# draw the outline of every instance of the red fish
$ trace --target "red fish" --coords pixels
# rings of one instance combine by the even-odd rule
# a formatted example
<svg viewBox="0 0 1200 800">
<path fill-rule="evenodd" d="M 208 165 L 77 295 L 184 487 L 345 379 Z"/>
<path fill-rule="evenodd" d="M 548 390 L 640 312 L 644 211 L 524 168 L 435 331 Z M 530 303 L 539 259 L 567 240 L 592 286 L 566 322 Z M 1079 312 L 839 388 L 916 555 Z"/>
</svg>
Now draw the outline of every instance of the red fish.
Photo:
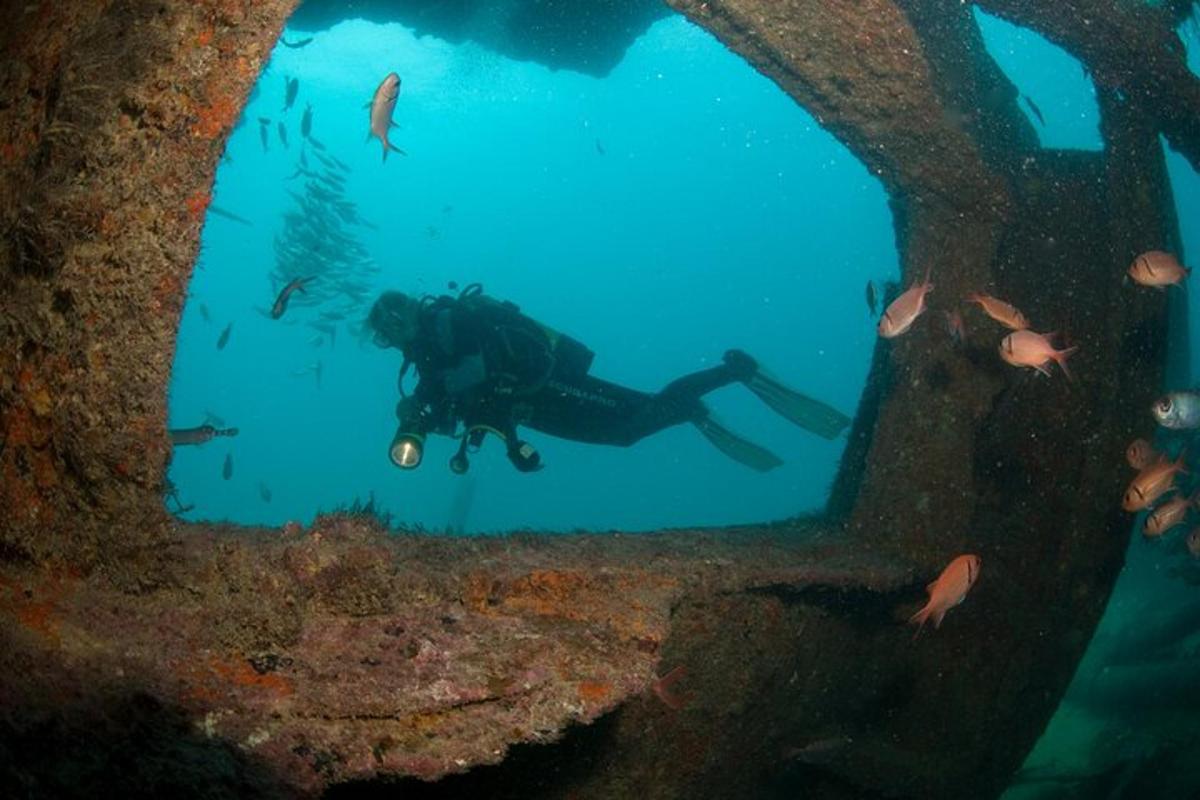
<svg viewBox="0 0 1200 800">
<path fill-rule="evenodd" d="M 1073 346 L 1059 351 L 1051 344 L 1050 339 L 1054 334 L 1040 334 L 1027 330 L 1018 330 L 1006 336 L 999 346 L 1000 357 L 1006 362 L 1015 366 L 1031 368 L 1049 377 L 1050 373 L 1047 365 L 1054 360 L 1069 379 L 1072 377 L 1065 360 L 1079 349 Z"/>
<path fill-rule="evenodd" d="M 930 270 L 927 269 L 924 280 L 915 284 L 894 300 L 886 309 L 878 325 L 878 334 L 884 338 L 894 338 L 908 331 L 917 318 L 926 310 L 926 297 L 934 288 L 930 280 Z"/>
<path fill-rule="evenodd" d="M 405 155 L 404 151 L 388 142 L 389 129 L 393 126 L 392 115 L 401 88 L 401 80 L 395 72 L 391 72 L 383 80 L 377 88 L 369 105 L 370 111 L 368 141 L 371 136 L 378 137 L 383 147 L 383 158 L 385 162 L 389 150 Z"/>
<path fill-rule="evenodd" d="M 1028 328 L 1029 324 L 1027 319 L 1020 311 L 1010 304 L 1004 301 L 986 294 L 973 293 L 967 296 L 967 301 L 979 305 L 989 317 L 1014 331 Z"/>
<path fill-rule="evenodd" d="M 966 339 L 965 326 L 962 315 L 958 309 L 944 312 L 946 323 L 947 331 L 952 340 L 958 345 L 962 345 Z"/>
<path fill-rule="evenodd" d="M 1141 470 L 1158 460 L 1161 456 L 1146 439 L 1140 438 L 1130 443 L 1126 451 L 1127 461 L 1133 469 Z"/>
<path fill-rule="evenodd" d="M 1188 535 L 1186 539 L 1186 545 L 1189 552 L 1193 557 L 1200 558 L 1200 528 L 1194 528 Z"/>
<path fill-rule="evenodd" d="M 654 682 L 651 687 L 656 696 L 666 705 L 673 710 L 679 710 L 686 706 L 691 697 L 688 693 L 676 694 L 671 692 L 671 686 L 680 679 L 686 676 L 687 672 L 686 667 L 681 665 L 676 667 Z"/>
<path fill-rule="evenodd" d="M 1173 488 L 1174 476 L 1178 473 L 1188 474 L 1184 464 L 1184 453 L 1181 453 L 1174 463 L 1163 458 L 1146 467 L 1133 479 L 1123 498 L 1122 509 L 1128 512 L 1136 512 L 1150 507 L 1161 497 Z"/>
<path fill-rule="evenodd" d="M 1136 283 L 1161 290 L 1170 285 L 1180 285 L 1190 274 L 1190 270 L 1182 266 L 1173 254 L 1162 251 L 1148 251 L 1138 256 L 1128 269 L 1128 274 Z"/>
<path fill-rule="evenodd" d="M 279 319 L 286 311 L 290 297 L 296 290 L 305 293 L 304 285 L 314 279 L 314 277 L 308 277 L 306 278 L 296 278 L 291 281 L 281 290 L 274 303 L 270 315 L 272 319 Z"/>
<path fill-rule="evenodd" d="M 1143 535 L 1149 538 L 1159 537 L 1168 530 L 1186 521 L 1188 511 L 1194 507 L 1197 497 L 1194 495 L 1190 497 L 1177 496 L 1162 503 L 1146 518 L 1143 529 Z"/>
<path fill-rule="evenodd" d="M 918 629 L 914 636 L 914 640 L 928 619 L 932 619 L 934 625 L 937 629 L 948 610 L 962 603 L 967 594 L 979 577 L 981 558 L 976 555 L 960 555 L 951 561 L 936 580 L 926 586 L 929 598 L 925 606 L 910 618 L 909 622 L 918 624 Z"/>
</svg>

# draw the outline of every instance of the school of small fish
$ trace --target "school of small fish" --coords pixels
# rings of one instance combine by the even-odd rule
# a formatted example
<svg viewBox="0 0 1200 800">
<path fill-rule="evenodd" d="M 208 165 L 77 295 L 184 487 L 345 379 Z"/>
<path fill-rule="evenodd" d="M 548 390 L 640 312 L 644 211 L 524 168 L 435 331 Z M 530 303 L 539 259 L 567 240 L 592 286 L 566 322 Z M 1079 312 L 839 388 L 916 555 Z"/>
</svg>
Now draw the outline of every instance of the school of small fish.
<svg viewBox="0 0 1200 800">
<path fill-rule="evenodd" d="M 1157 539 L 1172 530 L 1185 526 L 1193 512 L 1200 512 L 1200 486 L 1185 494 L 1177 484 L 1178 475 L 1188 476 L 1184 447 L 1174 459 L 1157 450 L 1147 439 L 1139 438 L 1130 443 L 1126 450 L 1127 463 L 1137 472 L 1121 500 L 1124 511 L 1147 514 L 1139 527 L 1146 539 Z M 977 292 L 966 295 L 965 302 L 978 307 L 983 314 L 1009 331 L 1000 341 L 997 350 L 1001 360 L 1015 367 L 1034 370 L 1051 378 L 1050 364 L 1056 364 L 1068 379 L 1072 378 L 1066 359 L 1079 350 L 1077 346 L 1057 348 L 1052 341 L 1056 334 L 1034 332 L 1028 318 L 1012 303 L 991 295 Z M 909 619 L 918 626 L 917 634 L 930 619 L 936 629 L 949 609 L 961 604 L 979 577 L 981 559 L 976 554 L 957 555 L 927 587 L 928 603 Z M 924 277 L 890 301 L 876 325 L 879 337 L 890 339 L 906 334 L 928 309 L 928 297 L 933 293 L 932 270 L 927 268 Z M 1173 254 L 1152 249 L 1135 257 L 1126 274 L 1137 285 L 1163 291 L 1172 286 L 1180 287 L 1192 271 L 1180 264 Z M 1169 431 L 1200 431 L 1200 390 L 1168 392 L 1155 402 L 1150 412 L 1160 427 Z M 968 337 L 961 311 L 957 308 L 943 310 L 946 334 L 960 347 Z M 1185 536 L 1184 545 L 1192 556 L 1200 559 L 1200 526 L 1195 527 Z M 876 314 L 879 295 L 874 280 L 866 283 L 865 301 L 872 316 Z M 1037 108 L 1026 98 L 1032 110 Z"/>
<path fill-rule="evenodd" d="M 271 320 L 281 320 L 294 306 L 321 307 L 306 323 L 315 332 L 311 344 L 335 346 L 338 327 L 361 317 L 379 269 L 348 226 L 377 229 L 360 215 L 356 205 L 345 196 L 345 184 L 352 169 L 313 136 L 315 110 L 312 102 L 305 102 L 299 125 L 300 137 L 297 169 L 287 180 L 305 177 L 300 193 L 287 188 L 296 206 L 283 214 L 283 230 L 274 238 L 275 266 L 270 276 L 276 290 L 271 308 L 258 309 Z M 377 137 L 382 144 L 385 161 L 389 151 L 405 153 L 388 140 L 401 82 L 397 73 L 389 72 L 378 85 L 369 103 L 368 138 Z M 290 149 L 286 117 L 296 105 L 301 93 L 300 78 L 284 76 L 281 118 L 261 117 L 257 118 L 262 151 L 270 154 L 273 129 L 283 150 Z M 198 427 L 172 429 L 169 434 L 173 445 L 200 445 L 220 436 L 234 436 L 239 431 L 210 418 Z M 320 360 L 290 372 L 293 377 L 314 376 L 317 390 L 321 387 L 323 365 Z M 249 227 L 254 223 L 239 214 L 209 206 L 216 215 Z M 223 351 L 231 340 L 233 322 L 227 323 L 216 340 L 216 348 Z M 225 481 L 233 477 L 233 451 L 226 453 L 220 472 Z M 302 48 L 313 41 L 312 37 L 293 42 L 283 39 L 281 43 L 288 48 Z M 257 483 L 262 502 L 271 502 L 272 495 L 265 482 Z M 198 305 L 204 322 L 212 324 L 212 316 L 204 302 Z M 193 509 L 174 499 L 179 513 Z M 291 314 L 285 324 L 295 323 Z"/>
<path fill-rule="evenodd" d="M 1195 486 L 1186 464 L 1189 444 L 1184 440 L 1173 460 L 1167 451 L 1183 437 L 1193 437 L 1200 428 L 1200 391 L 1173 391 L 1164 394 L 1151 405 L 1150 414 L 1163 433 L 1158 438 L 1164 447 L 1161 451 L 1145 438 L 1135 439 L 1126 449 L 1127 462 L 1136 472 L 1123 497 L 1122 508 L 1131 513 L 1147 513 L 1140 526 L 1143 536 L 1148 539 L 1160 539 L 1173 530 L 1185 528 L 1194 512 L 1200 510 L 1200 487 Z M 1127 271 L 1128 278 L 1138 285 L 1165 291 L 1171 286 L 1182 287 L 1191 270 L 1183 266 L 1173 254 L 1153 249 L 1137 256 Z M 1200 527 L 1194 526 L 1184 538 L 1183 546 L 1192 557 L 1200 558 Z"/>
</svg>

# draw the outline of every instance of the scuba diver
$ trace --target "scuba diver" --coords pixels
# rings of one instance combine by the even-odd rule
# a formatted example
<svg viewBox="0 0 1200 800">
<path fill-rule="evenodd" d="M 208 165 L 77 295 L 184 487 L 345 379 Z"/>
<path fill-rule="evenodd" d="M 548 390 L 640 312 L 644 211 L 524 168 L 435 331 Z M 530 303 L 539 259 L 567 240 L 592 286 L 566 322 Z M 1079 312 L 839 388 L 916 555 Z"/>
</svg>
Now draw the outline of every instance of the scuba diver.
<svg viewBox="0 0 1200 800">
<path fill-rule="evenodd" d="M 726 352 L 721 365 L 681 377 L 652 395 L 588 375 L 595 354 L 583 344 L 524 315 L 516 305 L 483 295 L 481 284 L 471 284 L 456 297 L 445 295 L 418 299 L 396 291 L 384 291 L 370 310 L 367 323 L 377 346 L 400 349 L 404 357 L 399 376 L 398 430 L 388 451 L 394 465 L 408 470 L 421 465 L 426 435 L 434 433 L 461 439 L 458 450 L 449 464 L 460 475 L 469 469 L 468 453 L 477 451 L 487 433 L 494 433 L 505 443 L 508 458 L 519 471 L 528 472 L 542 468 L 539 452 L 516 433 L 519 425 L 568 440 L 625 447 L 668 427 L 689 421 L 725 455 L 760 472 L 769 470 L 783 463 L 774 453 L 735 434 L 715 420 L 700 399 L 704 394 L 738 381 L 789 421 L 824 438 L 835 439 L 851 420 L 829 406 L 790 389 L 766 375 L 753 358 L 738 349 Z M 405 375 L 415 366 L 418 380 L 411 396 L 404 391 Z"/>
</svg>

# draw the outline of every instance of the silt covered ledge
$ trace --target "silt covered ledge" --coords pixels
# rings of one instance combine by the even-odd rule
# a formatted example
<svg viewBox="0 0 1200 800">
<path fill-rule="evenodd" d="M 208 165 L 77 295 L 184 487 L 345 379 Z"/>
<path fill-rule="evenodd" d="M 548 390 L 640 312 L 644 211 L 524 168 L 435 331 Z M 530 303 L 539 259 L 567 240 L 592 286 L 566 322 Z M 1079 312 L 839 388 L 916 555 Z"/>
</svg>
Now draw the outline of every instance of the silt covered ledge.
<svg viewBox="0 0 1200 800">
<path fill-rule="evenodd" d="M 1195 96 L 1167 35 L 1119 35 L 1120 28 L 1169 30 L 1166 15 L 1115 15 L 1100 29 L 1125 49 L 1110 59 L 1105 44 L 1080 32 L 1080 57 L 1102 59 L 1105 154 L 1041 154 L 1015 105 L 1016 93 L 977 45 L 968 9 L 921 2 L 673 2 L 800 101 L 878 175 L 891 194 L 904 272 L 911 279 L 932 265 L 947 297 L 987 283 L 1033 299 L 1027 312 L 1058 318 L 1080 341 L 1079 386 L 1013 381 L 982 338 L 959 350 L 930 325 L 878 350 L 826 516 L 735 530 L 457 539 L 383 532 L 369 515 L 330 515 L 306 529 L 256 530 L 180 524 L 163 510 L 166 389 L 179 319 L 221 147 L 294 3 L 226 1 L 29 2 L 10 12 L 0 33 L 0 613 L 0 781 L 4 789 L 69 796 L 114 781 L 132 792 L 198 796 L 215 786 L 246 797 L 369 793 L 369 780 L 435 780 L 421 797 L 496 786 L 520 797 L 761 797 L 786 784 L 820 797 L 996 795 L 1042 730 L 1089 639 L 1120 566 L 1129 526 L 1112 501 L 1122 490 L 1121 454 L 1162 375 L 1166 325 L 1161 297 L 1121 295 L 1118 277 L 1132 251 L 1172 243 L 1175 231 L 1157 136 L 1161 127 L 1191 153 L 1191 116 L 1152 105 Z M 922 586 L 959 552 L 980 553 L 984 575 L 967 610 L 914 644 L 903 620 L 917 608 Z M 993 3 L 1070 45 L 1074 4 Z M 1047 283 L 1036 267 L 1052 234 L 1062 280 Z M 1123 79 L 1160 87 L 1143 100 L 1116 98 Z"/>
</svg>

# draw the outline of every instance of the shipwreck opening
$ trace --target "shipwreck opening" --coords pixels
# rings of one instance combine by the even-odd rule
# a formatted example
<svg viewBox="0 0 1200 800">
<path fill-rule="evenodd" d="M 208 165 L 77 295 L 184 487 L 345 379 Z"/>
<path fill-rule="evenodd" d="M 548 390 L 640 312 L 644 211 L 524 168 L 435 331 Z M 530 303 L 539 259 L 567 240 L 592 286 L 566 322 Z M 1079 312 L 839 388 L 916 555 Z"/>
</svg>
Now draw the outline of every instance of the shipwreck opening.
<svg viewBox="0 0 1200 800">
<path fill-rule="evenodd" d="M 1037 32 L 1012 23 L 974 6 L 974 15 L 989 55 L 1020 92 L 1019 109 L 1027 118 L 1043 148 L 1089 150 L 1096 151 L 1104 149 L 1100 130 L 1100 115 L 1093 82 L 1084 63 Z"/>
<path fill-rule="evenodd" d="M 179 334 L 169 396 L 169 428 L 209 425 L 238 434 L 173 449 L 168 508 L 186 518 L 276 525 L 356 502 L 389 513 L 393 523 L 450 531 L 647 529 L 784 519 L 823 506 L 847 437 L 826 441 L 787 422 L 738 384 L 704 397 L 718 420 L 783 458 L 784 465 L 764 475 L 732 462 L 689 425 L 671 427 L 628 448 L 579 444 L 522 428 L 547 465 L 534 475 L 515 472 L 499 441 L 487 440 L 463 477 L 447 469 L 458 442 L 431 435 L 421 469 L 401 473 L 386 457 L 396 427 L 398 351 L 375 348 L 362 322 L 381 290 L 449 296 L 472 283 L 595 351 L 591 375 L 644 391 L 656 391 L 683 374 L 715 365 L 729 348 L 745 349 L 778 379 L 853 416 L 877 338 L 863 289 L 869 279 L 879 292 L 899 275 L 892 217 L 880 181 L 779 87 L 702 29 L 677 14 L 659 15 L 604 72 L 592 61 L 548 67 L 487 37 L 465 34 L 458 43 L 425 32 L 428 25 L 313 16 L 304 5 L 285 30 L 230 136 L 217 174 Z M 365 143 L 367 113 L 361 106 L 390 69 L 402 76 L 391 141 L 406 152 L 382 158 L 378 139 Z M 305 294 L 295 293 L 280 320 L 265 313 L 284 284 L 316 275 Z"/>
</svg>

